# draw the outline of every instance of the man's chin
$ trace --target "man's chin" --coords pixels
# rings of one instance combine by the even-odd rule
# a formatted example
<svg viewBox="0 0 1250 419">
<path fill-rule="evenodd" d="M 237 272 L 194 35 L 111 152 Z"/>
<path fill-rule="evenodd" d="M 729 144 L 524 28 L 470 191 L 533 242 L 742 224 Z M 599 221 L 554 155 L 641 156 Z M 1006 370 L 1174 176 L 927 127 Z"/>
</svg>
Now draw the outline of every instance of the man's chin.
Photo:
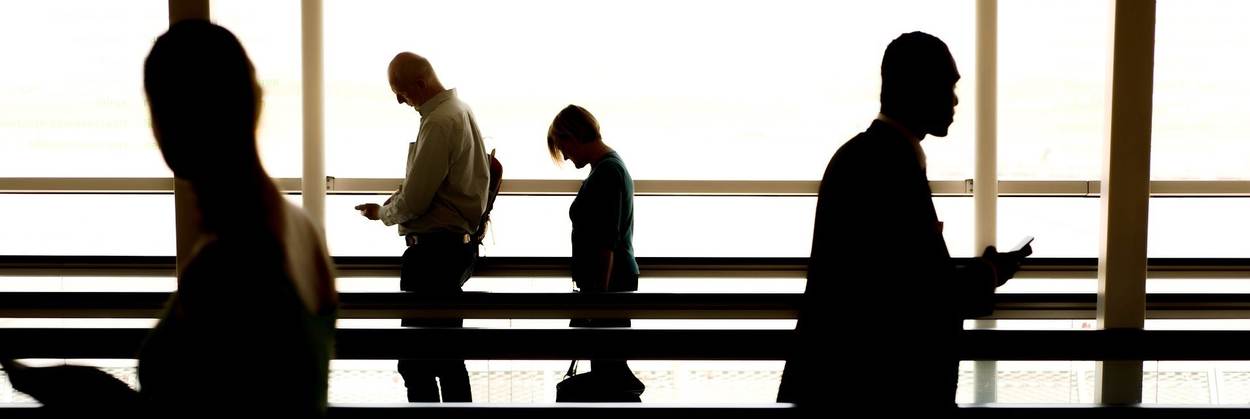
<svg viewBox="0 0 1250 419">
<path fill-rule="evenodd" d="M 933 129 L 929 134 L 930 135 L 936 137 L 946 137 L 949 132 L 949 126 L 954 122 L 952 121 L 943 123 Z"/>
</svg>

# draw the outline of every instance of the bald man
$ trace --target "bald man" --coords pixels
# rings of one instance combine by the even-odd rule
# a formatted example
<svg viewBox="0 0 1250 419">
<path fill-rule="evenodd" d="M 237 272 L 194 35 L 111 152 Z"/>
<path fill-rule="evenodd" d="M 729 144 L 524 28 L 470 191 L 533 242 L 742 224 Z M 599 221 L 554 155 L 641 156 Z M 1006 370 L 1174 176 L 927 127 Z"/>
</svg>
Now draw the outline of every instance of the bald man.
<svg viewBox="0 0 1250 419">
<path fill-rule="evenodd" d="M 428 60 L 410 52 L 403 52 L 394 57 L 388 68 L 389 83 L 398 103 L 414 107 L 421 116 L 416 142 L 409 143 L 405 178 L 399 189 L 382 205 L 370 203 L 355 207 L 364 217 L 398 227 L 399 234 L 404 237 L 407 248 L 402 257 L 400 286 L 402 290 L 430 295 L 456 295 L 471 275 L 477 256 L 477 245 L 469 235 L 477 229 L 488 199 L 489 161 L 480 132 L 470 108 L 457 97 L 455 90 L 444 88 Z M 439 402 L 447 402 L 471 402 L 471 396 L 467 373 L 463 360 L 399 360 L 398 369 L 405 381 L 409 402 Z M 414 327 L 461 327 L 463 320 L 428 320 L 405 319 L 402 325 Z"/>
</svg>

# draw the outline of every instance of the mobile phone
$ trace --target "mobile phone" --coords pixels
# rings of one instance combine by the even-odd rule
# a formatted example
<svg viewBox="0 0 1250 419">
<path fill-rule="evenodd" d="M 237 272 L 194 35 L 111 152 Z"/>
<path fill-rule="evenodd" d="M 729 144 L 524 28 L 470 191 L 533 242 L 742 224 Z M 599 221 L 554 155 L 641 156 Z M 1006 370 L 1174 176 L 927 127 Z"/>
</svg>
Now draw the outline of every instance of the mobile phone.
<svg viewBox="0 0 1250 419">
<path fill-rule="evenodd" d="M 1034 236 L 1025 236 L 1020 242 L 1009 251 L 1009 253 L 1021 253 L 1023 257 L 1032 254 L 1032 250 L 1029 246 L 1034 239 Z"/>
</svg>

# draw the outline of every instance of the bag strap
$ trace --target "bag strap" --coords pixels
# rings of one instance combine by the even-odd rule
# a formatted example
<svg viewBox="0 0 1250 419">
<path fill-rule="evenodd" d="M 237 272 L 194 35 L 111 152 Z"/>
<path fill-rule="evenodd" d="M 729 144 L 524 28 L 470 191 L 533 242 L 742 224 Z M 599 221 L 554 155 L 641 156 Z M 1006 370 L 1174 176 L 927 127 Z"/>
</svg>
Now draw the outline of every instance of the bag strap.
<svg viewBox="0 0 1250 419">
<path fill-rule="evenodd" d="M 572 360 L 568 369 L 566 373 L 565 378 L 568 378 L 573 376 L 576 375 L 576 372 L 578 360 Z"/>
</svg>

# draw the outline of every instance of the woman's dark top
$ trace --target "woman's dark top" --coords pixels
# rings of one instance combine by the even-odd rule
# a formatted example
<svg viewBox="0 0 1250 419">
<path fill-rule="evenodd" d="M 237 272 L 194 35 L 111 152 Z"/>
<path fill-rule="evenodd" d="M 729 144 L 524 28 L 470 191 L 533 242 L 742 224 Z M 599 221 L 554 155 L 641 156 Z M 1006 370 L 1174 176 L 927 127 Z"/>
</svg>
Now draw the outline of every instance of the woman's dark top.
<svg viewBox="0 0 1250 419">
<path fill-rule="evenodd" d="M 633 200 L 634 188 L 633 181 L 622 160 L 616 152 L 610 152 L 592 165 L 591 172 L 582 185 L 569 211 L 572 224 L 572 276 L 578 287 L 584 292 L 619 291 L 637 291 L 639 269 L 634 256 L 632 241 L 634 214 Z M 602 279 L 594 267 L 598 252 L 610 248 L 614 253 L 612 270 L 607 289 L 603 289 Z"/>
<path fill-rule="evenodd" d="M 319 312 L 311 312 L 301 299 L 293 280 L 301 264 L 326 264 L 320 243 L 281 243 L 274 237 L 257 236 L 210 240 L 200 247 L 180 275 L 180 284 L 159 324 L 154 328 L 140 352 L 138 374 L 141 398 L 149 412 L 163 412 L 177 417 L 176 412 L 204 414 L 245 411 L 296 418 L 324 417 L 327 401 L 327 379 L 334 346 L 336 307 L 328 304 Z M 304 248 L 316 248 L 311 253 Z"/>
</svg>

